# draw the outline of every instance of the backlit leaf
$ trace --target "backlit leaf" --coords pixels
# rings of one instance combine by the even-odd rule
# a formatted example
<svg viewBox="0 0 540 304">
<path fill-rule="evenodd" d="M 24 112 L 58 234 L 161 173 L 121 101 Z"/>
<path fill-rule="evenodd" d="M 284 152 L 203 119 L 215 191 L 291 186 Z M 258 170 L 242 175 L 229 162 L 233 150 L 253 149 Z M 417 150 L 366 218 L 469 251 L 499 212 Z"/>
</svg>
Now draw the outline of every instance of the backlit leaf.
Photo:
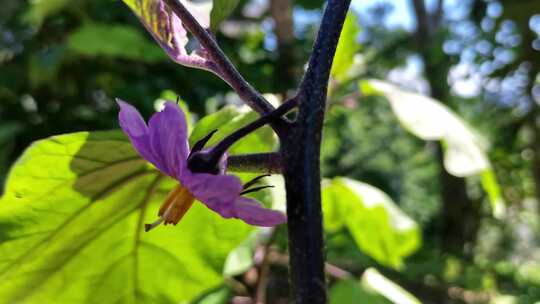
<svg viewBox="0 0 540 304">
<path fill-rule="evenodd" d="M 357 41 L 357 37 L 360 31 L 360 29 L 356 15 L 350 11 L 346 18 L 339 41 L 331 70 L 331 74 L 335 79 L 342 80 L 348 77 L 347 73 L 353 64 L 353 59 L 356 52 L 360 49 L 360 45 Z"/>
<path fill-rule="evenodd" d="M 368 268 L 363 274 L 359 281 L 350 279 L 338 282 L 330 290 L 330 304 L 351 304 L 355 303 L 378 304 L 390 304 L 394 303 L 405 304 L 420 304 L 421 302 L 415 297 L 400 286 L 385 277 L 374 268 Z"/>
<path fill-rule="evenodd" d="M 192 145 L 198 140 L 209 134 L 213 130 L 218 130 L 207 144 L 208 147 L 214 145 L 219 141 L 239 128 L 259 118 L 258 114 L 252 111 L 246 111 L 246 107 L 240 108 L 230 105 L 224 107 L 216 112 L 206 116 L 196 123 L 190 137 L 190 145 Z M 266 152 L 272 151 L 277 144 L 277 140 L 269 126 L 265 126 L 245 137 L 232 146 L 228 153 L 232 154 Z"/>
<path fill-rule="evenodd" d="M 399 269 L 403 264 L 404 258 L 410 255 L 420 246 L 421 236 L 418 225 L 397 207 L 393 201 L 384 193 L 375 187 L 347 178 L 335 178 L 330 181 L 326 181 L 322 193 L 325 230 L 329 232 L 334 232 L 344 228 L 348 229 L 356 242 L 359 249 L 383 265 Z"/>
<path fill-rule="evenodd" d="M 89 133 L 83 132 L 53 137 L 34 143 L 16 163 L 9 175 L 5 194 L 0 201 L 0 281 L 0 296 L 5 303 L 174 303 L 191 301 L 202 293 L 223 284 L 222 270 L 228 253 L 245 239 L 252 229 L 240 221 L 223 219 L 197 202 L 177 226 L 160 227 L 148 233 L 142 231 L 142 224 L 155 220 L 158 206 L 176 182 L 162 176 L 137 155 L 124 135 L 118 131 Z"/>
<path fill-rule="evenodd" d="M 388 83 L 377 80 L 371 80 L 367 82 L 360 82 L 360 88 L 364 94 L 382 93 L 389 101 L 394 113 L 404 128 L 423 140 L 439 140 L 445 149 L 444 154 L 444 167 L 451 174 L 458 177 L 466 177 L 476 175 L 482 175 L 482 185 L 488 194 L 491 203 L 494 216 L 499 217 L 504 215 L 505 205 L 485 151 L 485 144 L 475 130 L 451 110 L 440 102 L 424 95 L 408 92 Z"/>
</svg>

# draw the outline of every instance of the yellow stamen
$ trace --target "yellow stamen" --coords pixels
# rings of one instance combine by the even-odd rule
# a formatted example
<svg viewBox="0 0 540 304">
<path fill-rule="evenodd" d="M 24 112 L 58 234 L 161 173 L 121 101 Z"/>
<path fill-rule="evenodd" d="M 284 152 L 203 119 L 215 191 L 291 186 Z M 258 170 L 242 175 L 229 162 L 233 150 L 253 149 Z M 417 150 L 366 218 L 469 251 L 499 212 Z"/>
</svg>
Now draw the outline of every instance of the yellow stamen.
<svg viewBox="0 0 540 304">
<path fill-rule="evenodd" d="M 195 199 L 193 195 L 185 188 L 179 185 L 172 190 L 168 195 L 165 201 L 161 206 L 159 210 L 158 214 L 160 218 L 152 224 L 145 224 L 145 231 L 148 231 L 154 228 L 163 222 L 164 225 L 171 224 L 176 225 L 191 207 Z"/>
</svg>

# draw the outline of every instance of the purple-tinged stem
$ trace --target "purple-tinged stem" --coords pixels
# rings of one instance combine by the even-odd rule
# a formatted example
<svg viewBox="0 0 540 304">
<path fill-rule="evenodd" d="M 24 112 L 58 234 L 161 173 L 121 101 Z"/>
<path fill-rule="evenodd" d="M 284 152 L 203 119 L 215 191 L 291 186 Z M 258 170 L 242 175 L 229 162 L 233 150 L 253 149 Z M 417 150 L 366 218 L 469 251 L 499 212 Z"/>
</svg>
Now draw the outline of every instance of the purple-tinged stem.
<svg viewBox="0 0 540 304">
<path fill-rule="evenodd" d="M 181 20 L 184 27 L 188 29 L 204 48 L 210 59 L 216 66 L 216 70 L 213 72 L 227 82 L 236 92 L 243 101 L 262 116 L 274 111 L 274 107 L 258 92 L 246 81 L 226 56 L 210 33 L 200 25 L 196 19 L 191 14 L 179 0 L 163 0 Z M 282 120 L 276 120 L 270 124 L 276 132 L 284 128 Z"/>
</svg>

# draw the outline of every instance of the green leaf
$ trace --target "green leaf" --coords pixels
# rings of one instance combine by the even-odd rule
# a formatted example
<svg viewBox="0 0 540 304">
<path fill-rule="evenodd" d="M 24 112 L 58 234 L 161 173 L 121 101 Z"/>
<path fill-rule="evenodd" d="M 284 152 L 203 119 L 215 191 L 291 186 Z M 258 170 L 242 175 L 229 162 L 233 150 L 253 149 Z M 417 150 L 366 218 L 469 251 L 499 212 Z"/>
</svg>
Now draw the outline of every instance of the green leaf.
<svg viewBox="0 0 540 304">
<path fill-rule="evenodd" d="M 146 38 L 137 30 L 128 26 L 111 24 L 89 23 L 85 23 L 68 37 L 67 46 L 69 50 L 78 54 L 86 56 L 105 56 L 125 59 L 145 61 L 151 63 L 162 61 L 167 59 L 165 53 L 157 46 Z"/>
<path fill-rule="evenodd" d="M 212 30 L 216 30 L 219 24 L 229 16 L 234 10 L 238 4 L 240 0 L 213 0 L 213 5 L 210 16 L 211 28 Z"/>
<path fill-rule="evenodd" d="M 360 29 L 356 15 L 350 11 L 347 15 L 336 51 L 331 71 L 331 76 L 338 80 L 342 80 L 346 79 L 348 75 L 347 73 L 353 64 L 354 56 L 360 48 L 360 45 L 357 41 L 357 37 L 360 31 Z"/>
<path fill-rule="evenodd" d="M 386 298 L 390 303 L 411 304 L 422 304 L 419 300 L 400 286 L 385 277 L 374 268 L 368 268 L 363 274 L 361 279 L 361 283 L 364 288 L 380 295 Z"/>
<path fill-rule="evenodd" d="M 222 286 L 205 294 L 200 297 L 192 302 L 194 304 L 223 304 L 230 303 L 230 300 L 232 296 L 232 292 L 229 288 L 225 286 Z"/>
<path fill-rule="evenodd" d="M 458 177 L 466 177 L 481 174 L 482 184 L 490 199 L 494 216 L 499 218 L 505 214 L 504 202 L 501 196 L 486 153 L 485 143 L 476 131 L 451 110 L 440 102 L 424 95 L 408 92 L 388 83 L 376 79 L 360 83 L 360 88 L 364 94 L 376 92 L 381 93 L 386 97 L 390 104 L 394 113 L 402 125 L 414 135 L 424 140 L 440 140 L 444 148 L 444 167 L 451 174 Z"/>
<path fill-rule="evenodd" d="M 398 285 L 382 275 L 375 268 L 368 268 L 363 274 L 359 282 L 351 279 L 338 282 L 330 289 L 330 304 L 351 304 L 355 303 L 378 304 L 389 304 L 393 303 L 406 304 L 420 304 L 421 302 L 411 294 Z"/>
<path fill-rule="evenodd" d="M 488 195 L 491 206 L 493 211 L 493 215 L 497 218 L 503 218 L 506 212 L 506 204 L 502 196 L 501 191 L 494 172 L 491 168 L 487 170 L 483 171 L 480 175 L 481 182 L 482 186 Z"/>
<path fill-rule="evenodd" d="M 382 264 L 397 269 L 402 267 L 404 258 L 413 253 L 419 246 L 421 242 L 421 235 L 418 225 L 398 208 L 388 196 L 377 188 L 361 182 L 346 178 L 336 178 L 325 182 L 322 195 L 325 228 L 329 232 L 334 232 L 344 228 L 349 230 L 360 250 Z"/>
<path fill-rule="evenodd" d="M 253 233 L 253 234 L 232 251 L 228 255 L 225 263 L 223 272 L 225 276 L 229 277 L 238 275 L 243 273 L 253 266 L 254 261 L 253 260 L 257 243 L 257 233 Z"/>
<path fill-rule="evenodd" d="M 368 81 L 374 89 L 382 93 L 389 101 L 396 117 L 405 128 L 416 136 L 424 140 L 442 140 L 447 146 L 444 163 L 446 170 L 451 174 L 460 177 L 464 177 L 478 174 L 490 167 L 489 162 L 485 154 L 483 142 L 473 129 L 469 126 L 456 114 L 440 102 L 424 95 L 408 92 L 388 83 L 376 80 Z"/>
<path fill-rule="evenodd" d="M 157 209 L 176 182 L 161 175 L 137 155 L 129 142 L 120 131 L 90 133 L 84 132 L 53 137 L 34 143 L 15 164 L 9 175 L 5 194 L 0 201 L 0 288 L 0 297 L 7 303 L 173 303 L 194 300 L 199 294 L 223 284 L 223 266 L 228 253 L 245 239 L 253 229 L 237 220 L 225 220 L 197 202 L 177 226 L 160 227 L 148 233 L 142 232 L 142 224 L 156 219 Z"/>
<path fill-rule="evenodd" d="M 259 118 L 258 114 L 252 111 L 245 111 L 246 107 L 240 108 L 233 106 L 226 106 L 216 112 L 206 116 L 196 123 L 190 136 L 190 145 L 192 146 L 195 142 L 208 134 L 213 130 L 218 129 L 206 146 L 211 146 L 215 144 L 225 137 L 229 135 L 239 128 Z M 243 138 L 233 145 L 229 151 L 230 154 L 252 153 L 259 152 L 266 152 L 273 151 L 276 146 L 277 141 L 270 127 L 265 126 Z"/>
</svg>

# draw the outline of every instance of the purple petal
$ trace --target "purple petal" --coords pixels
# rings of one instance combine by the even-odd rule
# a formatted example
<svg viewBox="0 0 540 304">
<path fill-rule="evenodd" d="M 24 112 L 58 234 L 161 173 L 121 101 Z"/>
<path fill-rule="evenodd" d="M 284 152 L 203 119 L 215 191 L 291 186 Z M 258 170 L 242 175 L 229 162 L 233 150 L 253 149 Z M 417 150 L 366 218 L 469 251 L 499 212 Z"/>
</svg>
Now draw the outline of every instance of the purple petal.
<svg viewBox="0 0 540 304">
<path fill-rule="evenodd" d="M 149 122 L 149 126 L 150 142 L 153 153 L 156 157 L 157 167 L 169 176 L 180 179 L 180 173 L 187 169 L 187 165 L 188 147 L 187 128 L 186 119 L 184 114 L 180 108 L 175 104 L 171 102 L 166 102 L 165 107 L 162 111 L 157 113 L 152 116 Z"/>
<path fill-rule="evenodd" d="M 184 180 L 181 180 L 182 184 L 187 187 L 192 194 L 209 208 L 218 213 L 225 218 L 229 218 L 234 216 L 233 210 L 235 201 L 242 190 L 242 183 L 238 177 L 231 175 L 215 175 L 203 173 L 192 173 L 188 175 L 183 173 Z"/>
<path fill-rule="evenodd" d="M 264 208 L 261 203 L 253 199 L 248 198 L 244 197 L 240 197 L 235 201 L 234 212 L 234 217 L 242 220 L 247 223 L 251 225 L 269 227 L 281 224 L 286 222 L 287 218 L 285 214 L 279 211 L 270 209 Z"/>
<path fill-rule="evenodd" d="M 127 135 L 137 152 L 146 160 L 156 165 L 156 159 L 150 146 L 150 137 L 148 128 L 144 120 L 138 111 L 134 107 L 118 98 L 116 103 L 120 106 L 119 119 L 119 123 L 121 128 Z"/>
</svg>

